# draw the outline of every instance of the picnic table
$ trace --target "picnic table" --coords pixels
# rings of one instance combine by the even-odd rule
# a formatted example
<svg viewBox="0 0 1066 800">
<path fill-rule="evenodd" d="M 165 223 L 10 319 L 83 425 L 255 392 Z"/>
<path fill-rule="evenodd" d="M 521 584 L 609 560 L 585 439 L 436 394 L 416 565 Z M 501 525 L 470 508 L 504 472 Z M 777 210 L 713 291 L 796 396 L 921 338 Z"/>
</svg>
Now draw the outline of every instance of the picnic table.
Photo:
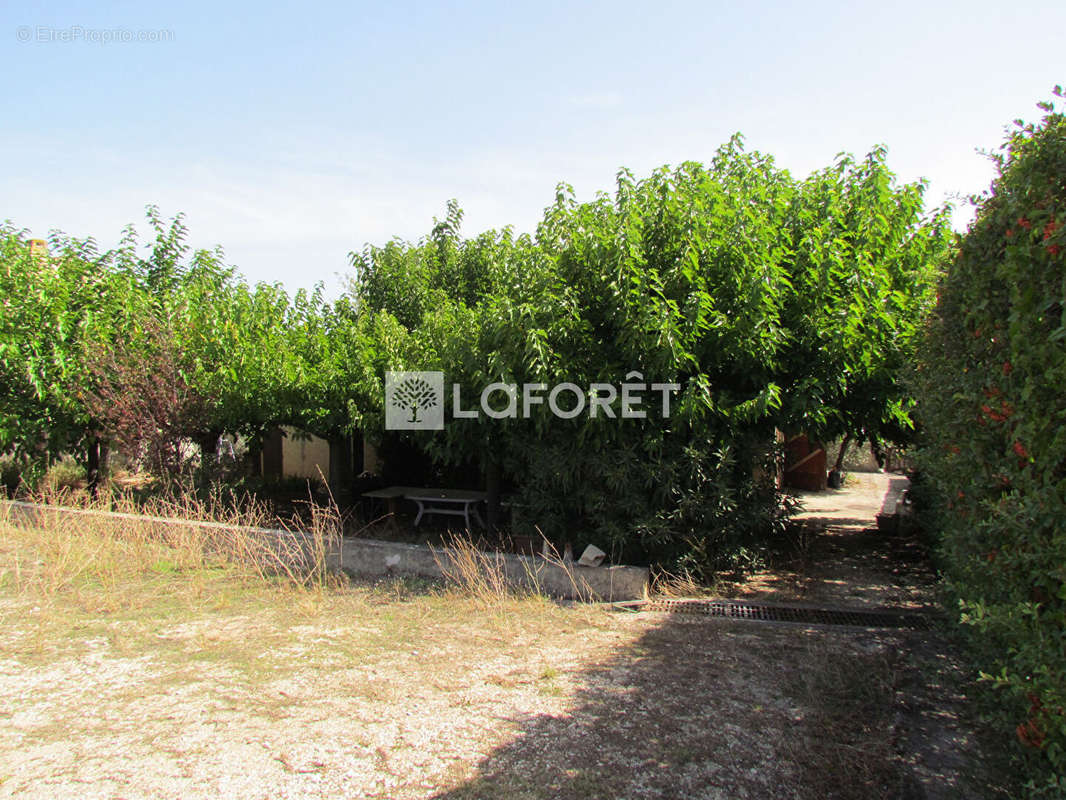
<svg viewBox="0 0 1066 800">
<path fill-rule="evenodd" d="M 431 514 L 463 516 L 467 528 L 471 529 L 471 515 L 484 528 L 485 524 L 476 506 L 487 499 L 487 492 L 468 490 L 424 488 L 420 487 L 392 486 L 363 493 L 364 497 L 383 500 L 387 502 L 390 515 L 395 517 L 397 500 L 401 498 L 415 502 L 419 508 L 414 523 L 415 527 L 419 525 L 424 515 Z"/>
<path fill-rule="evenodd" d="M 417 491 L 416 487 L 393 486 L 365 492 L 361 495 L 372 500 L 384 501 L 391 524 L 396 519 L 397 509 L 397 500 L 403 498 L 407 491 Z"/>
</svg>

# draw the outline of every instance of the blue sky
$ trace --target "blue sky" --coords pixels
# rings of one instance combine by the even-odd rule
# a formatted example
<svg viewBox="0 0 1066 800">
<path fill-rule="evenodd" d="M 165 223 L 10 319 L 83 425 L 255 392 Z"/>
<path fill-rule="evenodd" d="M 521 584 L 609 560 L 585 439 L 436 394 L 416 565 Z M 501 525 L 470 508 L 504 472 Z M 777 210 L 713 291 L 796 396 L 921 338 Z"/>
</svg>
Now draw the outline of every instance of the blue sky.
<svg viewBox="0 0 1066 800">
<path fill-rule="evenodd" d="M 573 185 L 582 199 L 612 187 L 619 166 L 643 175 L 661 164 L 707 159 L 734 131 L 799 176 L 826 165 L 842 150 L 861 155 L 880 142 L 888 146 L 888 164 L 904 180 L 928 178 L 930 203 L 987 189 L 993 168 L 976 150 L 997 148 L 1011 119 L 1037 117 L 1035 104 L 1066 79 L 1066 4 L 1059 2 L 832 3 L 616 2 L 604 3 L 305 3 L 283 8 L 260 3 L 181 3 L 153 9 L 142 3 L 7 4 L 0 12 L 0 65 L 6 78 L 0 137 L 0 215 L 40 237 L 53 227 L 112 246 L 126 222 L 143 223 L 143 206 L 155 202 L 167 217 L 184 210 L 194 246 L 222 245 L 233 263 L 251 280 L 282 281 L 290 290 L 322 281 L 336 294 L 351 250 L 397 237 L 418 239 L 453 197 L 464 207 L 466 233 L 509 224 L 531 231 L 561 180 Z M 93 42 L 114 29 L 162 41 Z M 960 228 L 970 218 L 963 208 L 955 219 Z"/>
</svg>

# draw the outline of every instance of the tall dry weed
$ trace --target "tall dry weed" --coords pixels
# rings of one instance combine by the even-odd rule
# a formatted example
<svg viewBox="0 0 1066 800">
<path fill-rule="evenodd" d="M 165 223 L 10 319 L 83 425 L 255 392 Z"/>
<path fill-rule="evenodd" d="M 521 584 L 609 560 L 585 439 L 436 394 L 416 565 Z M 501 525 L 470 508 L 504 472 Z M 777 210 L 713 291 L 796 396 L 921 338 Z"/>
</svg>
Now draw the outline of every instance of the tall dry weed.
<svg viewBox="0 0 1066 800">
<path fill-rule="evenodd" d="M 340 515 L 335 506 L 313 506 L 309 530 L 294 530 L 272 519 L 265 505 L 251 500 L 234 504 L 218 493 L 203 500 L 187 494 L 136 502 L 131 495 L 115 495 L 94 499 L 84 493 L 52 492 L 36 496 L 32 505 L 2 505 L 0 529 L 7 553 L 5 575 L 18 591 L 50 598 L 61 592 L 89 588 L 98 593 L 119 593 L 122 586 L 145 577 L 194 574 L 223 570 L 229 575 L 259 582 L 282 583 L 301 590 L 323 591 L 336 579 L 328 569 L 330 555 L 339 554 L 342 545 Z"/>
</svg>

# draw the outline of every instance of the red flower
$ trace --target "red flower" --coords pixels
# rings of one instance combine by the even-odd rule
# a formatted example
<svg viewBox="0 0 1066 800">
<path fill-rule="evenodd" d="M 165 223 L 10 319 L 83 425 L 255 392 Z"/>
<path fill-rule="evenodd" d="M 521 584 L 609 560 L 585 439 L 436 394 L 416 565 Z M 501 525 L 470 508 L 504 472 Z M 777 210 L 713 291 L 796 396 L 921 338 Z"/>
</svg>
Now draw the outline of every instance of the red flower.
<svg viewBox="0 0 1066 800">
<path fill-rule="evenodd" d="M 1009 228 L 1008 228 L 1005 235 L 1009 238 L 1013 236 L 1013 230 Z"/>
<path fill-rule="evenodd" d="M 1043 233 L 1043 239 L 1046 240 L 1052 236 L 1058 227 L 1058 223 L 1054 220 L 1050 220 L 1045 227 Z"/>
<path fill-rule="evenodd" d="M 1002 366 L 1003 375 L 1007 376 L 1011 373 L 1013 368 L 1011 362 L 1005 361 Z"/>
<path fill-rule="evenodd" d="M 1047 247 L 1048 252 L 1053 256 L 1057 256 L 1060 252 L 1060 246 L 1056 244 L 1052 244 Z"/>
<path fill-rule="evenodd" d="M 1031 223 L 1028 219 L 1023 217 L 1017 220 L 1017 224 L 1021 227 L 1027 230 L 1031 230 Z"/>
<path fill-rule="evenodd" d="M 1045 736 L 1044 732 L 1035 720 L 1030 719 L 1023 723 L 1018 725 L 1016 729 L 1017 736 L 1022 743 L 1028 746 L 1039 749 L 1043 747 Z"/>
<path fill-rule="evenodd" d="M 1022 443 L 1016 440 L 1013 444 L 1012 448 L 1014 452 L 1019 458 L 1024 459 L 1028 459 L 1029 455 L 1028 451 Z"/>
</svg>

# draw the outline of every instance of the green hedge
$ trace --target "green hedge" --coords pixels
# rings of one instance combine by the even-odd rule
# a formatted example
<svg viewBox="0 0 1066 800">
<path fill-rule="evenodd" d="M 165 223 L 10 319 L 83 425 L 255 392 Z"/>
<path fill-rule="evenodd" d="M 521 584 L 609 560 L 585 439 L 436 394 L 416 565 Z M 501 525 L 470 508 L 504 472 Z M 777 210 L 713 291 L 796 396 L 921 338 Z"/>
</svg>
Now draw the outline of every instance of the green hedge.
<svg viewBox="0 0 1066 800">
<path fill-rule="evenodd" d="M 990 192 L 978 201 L 978 214 L 944 278 L 916 377 L 926 443 L 919 461 L 938 494 L 936 521 L 946 579 L 959 601 L 962 621 L 974 632 L 986 680 L 1000 692 L 1004 734 L 1030 769 L 1030 788 L 1036 796 L 1062 796 L 1066 790 L 1066 524 L 1066 224 L 1066 118 L 1050 104 L 1040 104 L 1047 113 L 1039 124 L 1018 123 L 997 158 L 1000 173 Z"/>
</svg>

